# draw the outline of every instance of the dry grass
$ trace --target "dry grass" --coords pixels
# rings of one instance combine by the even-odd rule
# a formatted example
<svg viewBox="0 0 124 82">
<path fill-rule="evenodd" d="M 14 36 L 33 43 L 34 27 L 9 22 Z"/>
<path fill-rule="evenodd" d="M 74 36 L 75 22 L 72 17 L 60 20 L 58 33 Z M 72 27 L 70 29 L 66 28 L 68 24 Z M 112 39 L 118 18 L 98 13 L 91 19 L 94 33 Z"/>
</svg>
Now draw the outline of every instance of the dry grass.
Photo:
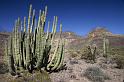
<svg viewBox="0 0 124 82">
<path fill-rule="evenodd" d="M 48 74 L 44 71 L 38 72 L 40 71 L 36 71 L 32 74 L 27 72 L 28 71 L 23 71 L 23 72 L 20 77 L 18 76 L 12 76 L 9 74 L 0 75 L 1 82 L 51 82 L 51 80 Z"/>
</svg>

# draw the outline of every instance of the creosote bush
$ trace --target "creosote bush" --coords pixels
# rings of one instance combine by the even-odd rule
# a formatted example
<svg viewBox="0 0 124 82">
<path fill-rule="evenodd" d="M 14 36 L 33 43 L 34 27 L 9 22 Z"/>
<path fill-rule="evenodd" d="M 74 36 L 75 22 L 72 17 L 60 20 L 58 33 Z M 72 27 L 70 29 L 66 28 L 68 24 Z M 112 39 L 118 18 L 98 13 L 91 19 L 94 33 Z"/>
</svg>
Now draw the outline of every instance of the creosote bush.
<svg viewBox="0 0 124 82">
<path fill-rule="evenodd" d="M 109 75 L 104 74 L 102 70 L 100 68 L 96 67 L 90 67 L 88 68 L 84 71 L 83 77 L 84 76 L 88 78 L 88 79 L 94 82 L 104 82 L 104 80 L 106 80 L 111 79 L 107 76 Z"/>
<path fill-rule="evenodd" d="M 115 62 L 117 64 L 117 68 L 122 69 L 124 69 L 124 56 L 116 54 L 116 56 L 115 54 L 112 58 Z"/>
<path fill-rule="evenodd" d="M 95 63 L 96 61 L 96 48 L 97 50 L 96 46 L 88 46 L 82 49 L 82 54 L 80 58 L 83 59 L 85 59 L 88 63 L 88 61 L 92 63 Z"/>
<path fill-rule="evenodd" d="M 70 51 L 70 56 L 71 58 L 75 58 L 78 57 L 78 53 L 75 51 Z"/>
<path fill-rule="evenodd" d="M 109 52 L 110 56 L 109 57 L 113 60 L 111 61 L 117 64 L 117 68 L 122 69 L 124 69 L 124 50 L 123 52 L 124 48 L 123 46 L 118 46 L 116 47 L 111 47 L 111 48 Z"/>
<path fill-rule="evenodd" d="M 3 74 L 8 72 L 9 70 L 8 69 L 8 65 L 4 63 L 0 63 L 0 74 Z"/>
</svg>

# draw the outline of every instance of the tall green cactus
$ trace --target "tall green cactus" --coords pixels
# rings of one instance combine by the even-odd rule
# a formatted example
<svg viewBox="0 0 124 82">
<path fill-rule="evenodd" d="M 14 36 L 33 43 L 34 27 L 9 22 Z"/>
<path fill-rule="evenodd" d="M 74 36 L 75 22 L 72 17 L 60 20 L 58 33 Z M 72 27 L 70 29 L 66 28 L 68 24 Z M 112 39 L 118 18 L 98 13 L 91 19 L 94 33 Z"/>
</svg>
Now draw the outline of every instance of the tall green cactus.
<svg viewBox="0 0 124 82">
<path fill-rule="evenodd" d="M 7 48 L 6 47 L 8 54 L 7 52 L 8 56 L 8 61 L 9 71 L 12 75 L 15 74 L 16 70 L 15 69 L 14 63 L 13 52 L 12 53 L 13 49 L 13 42 L 12 44 L 13 40 L 11 35 L 9 38 L 8 46 L 6 46 Z"/>
<path fill-rule="evenodd" d="M 109 49 L 109 39 L 106 39 L 104 36 L 103 41 L 103 56 L 107 58 Z"/>
<path fill-rule="evenodd" d="M 39 16 L 38 23 L 36 23 L 35 12 L 35 11 L 36 10 L 32 9 L 32 5 L 30 5 L 29 12 L 28 20 L 28 24 L 26 24 L 26 17 L 24 17 L 23 24 L 19 17 L 16 21 L 13 33 L 10 36 L 10 40 L 8 40 L 9 45 L 6 45 L 6 53 L 8 57 L 9 61 L 9 67 L 11 68 L 10 71 L 16 72 L 16 70 L 22 70 L 22 68 L 27 70 L 30 72 L 31 72 L 35 69 L 41 70 L 42 67 L 46 67 L 44 68 L 48 71 L 53 71 L 61 69 L 61 68 L 63 64 L 63 58 L 64 58 L 63 54 L 64 48 L 64 44 L 61 36 L 62 30 L 62 24 L 60 24 L 60 37 L 56 46 L 56 48 L 54 48 L 54 43 L 56 31 L 58 18 L 59 17 L 55 16 L 54 17 L 52 28 L 52 32 L 49 32 L 50 26 L 50 22 L 48 22 L 48 25 L 47 32 L 44 31 L 46 21 L 47 11 L 47 6 L 46 6 L 44 11 L 43 12 L 39 11 Z M 54 50 L 54 54 L 49 53 L 53 50 Z M 52 57 L 52 58 L 49 57 L 53 56 Z"/>
</svg>

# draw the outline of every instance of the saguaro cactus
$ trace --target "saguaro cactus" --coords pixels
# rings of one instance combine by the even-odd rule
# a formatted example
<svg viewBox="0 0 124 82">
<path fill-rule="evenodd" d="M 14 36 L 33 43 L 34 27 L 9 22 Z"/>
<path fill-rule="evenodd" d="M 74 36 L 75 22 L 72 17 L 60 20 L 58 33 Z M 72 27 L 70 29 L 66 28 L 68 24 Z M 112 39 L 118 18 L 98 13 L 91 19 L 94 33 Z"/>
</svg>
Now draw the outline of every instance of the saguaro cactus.
<svg viewBox="0 0 124 82">
<path fill-rule="evenodd" d="M 53 71 L 61 69 L 61 68 L 63 64 L 63 58 L 64 58 L 63 54 L 64 48 L 64 44 L 61 36 L 62 30 L 62 24 L 60 24 L 60 36 L 58 42 L 55 49 L 52 47 L 56 44 L 54 44 L 55 37 L 57 25 L 58 17 L 56 16 L 54 16 L 53 24 L 52 28 L 52 32 L 49 32 L 50 26 L 50 22 L 48 22 L 48 28 L 46 33 L 44 30 L 46 21 L 47 11 L 47 7 L 45 7 L 45 9 L 43 12 L 39 11 L 39 15 L 38 24 L 36 22 L 35 14 L 35 10 L 32 9 L 32 5 L 30 5 L 29 12 L 28 20 L 28 24 L 26 24 L 26 17 L 24 17 L 24 19 L 23 24 L 19 17 L 15 24 L 14 30 L 12 34 L 10 36 L 10 40 L 9 38 L 8 43 L 10 44 L 6 45 L 6 53 L 9 60 L 9 67 L 11 68 L 10 71 L 15 72 L 17 71 L 15 70 L 22 70 L 22 68 L 27 70 L 30 72 L 31 72 L 35 69 L 41 70 L 42 67 L 46 67 L 44 68 L 48 71 Z M 53 50 L 54 50 L 54 54 L 50 54 L 50 52 Z M 52 56 L 52 59 L 48 57 L 51 56 Z"/>
<path fill-rule="evenodd" d="M 108 54 L 107 56 L 109 49 L 109 39 L 103 38 L 103 56 L 107 58 Z"/>
</svg>

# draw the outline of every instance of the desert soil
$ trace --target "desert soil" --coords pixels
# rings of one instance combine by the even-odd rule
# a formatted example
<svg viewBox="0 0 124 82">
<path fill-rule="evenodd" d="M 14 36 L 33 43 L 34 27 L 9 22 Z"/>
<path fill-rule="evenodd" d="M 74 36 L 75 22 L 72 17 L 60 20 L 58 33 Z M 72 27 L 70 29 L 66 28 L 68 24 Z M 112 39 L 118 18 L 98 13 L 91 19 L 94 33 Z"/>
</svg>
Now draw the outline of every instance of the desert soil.
<svg viewBox="0 0 124 82">
<path fill-rule="evenodd" d="M 124 82 L 124 69 L 120 69 L 114 68 L 114 64 L 107 64 L 103 63 L 103 62 L 102 58 L 98 58 L 97 61 L 98 62 L 94 64 L 86 63 L 84 60 L 80 59 L 70 58 L 70 60 L 68 56 L 66 56 L 65 60 L 67 68 L 67 70 L 63 70 L 58 73 L 59 72 L 55 73 L 51 73 L 50 76 L 52 80 L 52 82 L 93 82 L 87 79 L 87 78 L 83 76 L 84 71 L 89 67 L 94 67 L 92 66 L 97 67 L 99 67 L 103 72 L 109 76 L 111 80 L 105 80 L 105 82 Z"/>
</svg>

